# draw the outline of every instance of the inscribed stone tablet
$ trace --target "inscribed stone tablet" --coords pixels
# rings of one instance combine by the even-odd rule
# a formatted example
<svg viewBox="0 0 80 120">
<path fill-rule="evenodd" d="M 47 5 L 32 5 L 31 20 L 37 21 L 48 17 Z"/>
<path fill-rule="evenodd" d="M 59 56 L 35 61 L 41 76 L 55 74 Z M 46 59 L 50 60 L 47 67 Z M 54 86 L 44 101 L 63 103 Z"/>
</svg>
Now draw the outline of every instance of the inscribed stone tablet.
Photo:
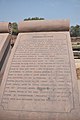
<svg viewBox="0 0 80 120">
<path fill-rule="evenodd" d="M 69 32 L 41 32 L 37 33 L 25 33 L 19 34 L 19 35 L 16 42 L 14 47 L 10 58 L 3 78 L 3 82 L 1 86 L 1 103 L 0 114 L 1 118 L 5 120 L 5 118 L 6 114 L 8 119 L 17 120 L 54 120 L 78 120 L 80 119 L 79 112 L 79 97 L 78 93 L 76 77 L 75 68 L 70 40 Z"/>
</svg>

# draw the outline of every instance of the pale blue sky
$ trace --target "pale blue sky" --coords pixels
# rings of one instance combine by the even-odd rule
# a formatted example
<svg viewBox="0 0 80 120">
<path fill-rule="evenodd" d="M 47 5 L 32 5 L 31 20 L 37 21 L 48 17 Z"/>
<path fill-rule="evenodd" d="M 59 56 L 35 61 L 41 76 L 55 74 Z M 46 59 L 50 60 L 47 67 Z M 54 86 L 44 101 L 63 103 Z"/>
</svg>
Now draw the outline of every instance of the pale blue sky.
<svg viewBox="0 0 80 120">
<path fill-rule="evenodd" d="M 73 25 L 79 24 L 80 26 L 80 0 L 0 0 L 0 21 L 4 21 L 17 22 L 24 20 L 25 18 L 32 17 L 42 17 L 46 19 L 66 19 L 66 18 L 70 19 L 70 24 Z"/>
</svg>

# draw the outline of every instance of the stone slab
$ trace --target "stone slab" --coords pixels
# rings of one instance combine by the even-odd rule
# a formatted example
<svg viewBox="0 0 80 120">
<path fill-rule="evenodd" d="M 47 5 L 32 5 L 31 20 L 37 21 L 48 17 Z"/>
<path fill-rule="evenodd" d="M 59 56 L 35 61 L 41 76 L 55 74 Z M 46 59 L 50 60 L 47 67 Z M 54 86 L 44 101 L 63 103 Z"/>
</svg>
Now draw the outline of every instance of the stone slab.
<svg viewBox="0 0 80 120">
<path fill-rule="evenodd" d="M 10 33 L 3 33 L 5 34 L 1 33 L 0 34 L 0 75 L 1 77 L 5 69 L 5 67 L 7 63 L 8 58 L 10 54 L 11 49 L 10 45 L 10 41 L 11 37 L 9 34 Z"/>
<path fill-rule="evenodd" d="M 4 74 L 3 79 L 0 90 L 0 116 L 1 120 L 80 120 L 80 108 L 79 93 L 77 80 L 76 75 L 76 71 L 73 54 L 71 44 L 70 36 L 69 32 L 34 32 L 32 33 L 20 33 L 18 36 L 11 54 Z"/>
<path fill-rule="evenodd" d="M 70 21 L 67 19 L 63 20 L 35 20 L 23 21 L 18 23 L 18 30 L 20 33 L 27 32 L 44 32 L 59 31 L 69 31 Z"/>
<path fill-rule="evenodd" d="M 9 33 L 0 33 L 0 60 L 1 60 L 5 50 L 8 44 L 10 39 L 8 39 L 9 37 Z"/>
<path fill-rule="evenodd" d="M 80 68 L 80 59 L 75 59 L 75 62 L 76 68 Z"/>
<path fill-rule="evenodd" d="M 0 33 L 11 33 L 12 31 L 12 26 L 10 22 L 0 22 Z"/>
</svg>

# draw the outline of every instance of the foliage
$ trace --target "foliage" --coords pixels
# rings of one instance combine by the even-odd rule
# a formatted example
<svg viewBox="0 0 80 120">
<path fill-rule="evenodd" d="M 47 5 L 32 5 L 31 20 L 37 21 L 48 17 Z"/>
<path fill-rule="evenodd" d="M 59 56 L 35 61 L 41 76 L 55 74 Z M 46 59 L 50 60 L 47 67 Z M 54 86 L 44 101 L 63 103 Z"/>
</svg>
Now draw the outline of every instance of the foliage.
<svg viewBox="0 0 80 120">
<path fill-rule="evenodd" d="M 76 37 L 80 36 L 80 26 L 78 25 L 74 26 L 71 26 L 70 29 L 70 33 L 71 37 Z"/>
<path fill-rule="evenodd" d="M 24 21 L 33 20 L 44 20 L 44 18 L 34 17 L 30 18 L 29 16 L 29 18 L 25 18 Z"/>
<path fill-rule="evenodd" d="M 12 23 L 12 35 L 18 35 L 18 26 L 16 22 Z"/>
</svg>

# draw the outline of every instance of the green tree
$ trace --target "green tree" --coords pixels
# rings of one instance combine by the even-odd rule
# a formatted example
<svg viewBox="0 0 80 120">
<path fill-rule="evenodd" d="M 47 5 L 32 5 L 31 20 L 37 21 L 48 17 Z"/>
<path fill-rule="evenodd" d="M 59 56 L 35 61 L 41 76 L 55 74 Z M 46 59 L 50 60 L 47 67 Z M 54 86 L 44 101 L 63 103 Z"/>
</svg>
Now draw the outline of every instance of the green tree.
<svg viewBox="0 0 80 120">
<path fill-rule="evenodd" d="M 30 18 L 29 16 L 29 18 L 25 18 L 24 21 L 33 20 L 44 20 L 44 18 L 34 17 Z"/>
<path fill-rule="evenodd" d="M 70 31 L 71 38 L 72 37 L 76 37 L 80 36 L 80 26 L 78 25 L 74 26 L 71 26 Z"/>
<path fill-rule="evenodd" d="M 12 35 L 18 35 L 18 26 L 16 22 L 12 23 Z"/>
</svg>

